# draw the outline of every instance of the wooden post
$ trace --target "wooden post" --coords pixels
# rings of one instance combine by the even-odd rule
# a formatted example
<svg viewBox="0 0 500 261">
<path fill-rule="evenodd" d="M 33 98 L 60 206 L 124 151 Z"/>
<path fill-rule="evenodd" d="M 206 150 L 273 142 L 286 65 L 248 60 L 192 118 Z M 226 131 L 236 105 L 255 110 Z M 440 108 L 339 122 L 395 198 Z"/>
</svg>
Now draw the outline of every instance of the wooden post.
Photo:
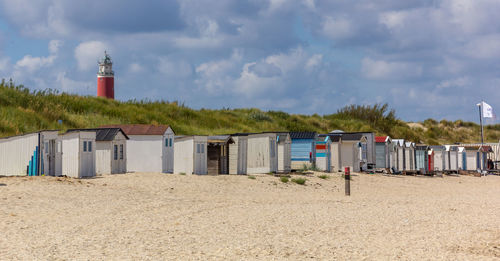
<svg viewBox="0 0 500 261">
<path fill-rule="evenodd" d="M 345 194 L 346 196 L 350 196 L 350 167 L 345 167 L 344 178 L 345 176 Z"/>
</svg>

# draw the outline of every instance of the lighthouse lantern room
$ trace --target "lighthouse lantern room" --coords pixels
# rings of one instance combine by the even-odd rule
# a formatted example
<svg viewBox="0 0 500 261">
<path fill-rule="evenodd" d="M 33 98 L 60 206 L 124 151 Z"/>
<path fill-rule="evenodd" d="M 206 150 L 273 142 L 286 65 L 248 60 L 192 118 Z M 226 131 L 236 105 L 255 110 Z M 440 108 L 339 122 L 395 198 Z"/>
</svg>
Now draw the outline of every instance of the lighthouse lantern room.
<svg viewBox="0 0 500 261">
<path fill-rule="evenodd" d="M 110 57 L 105 50 L 104 57 L 98 62 L 99 66 L 99 70 L 97 74 L 97 97 L 104 97 L 110 99 L 114 99 L 114 73 L 112 69 L 112 61 Z"/>
</svg>

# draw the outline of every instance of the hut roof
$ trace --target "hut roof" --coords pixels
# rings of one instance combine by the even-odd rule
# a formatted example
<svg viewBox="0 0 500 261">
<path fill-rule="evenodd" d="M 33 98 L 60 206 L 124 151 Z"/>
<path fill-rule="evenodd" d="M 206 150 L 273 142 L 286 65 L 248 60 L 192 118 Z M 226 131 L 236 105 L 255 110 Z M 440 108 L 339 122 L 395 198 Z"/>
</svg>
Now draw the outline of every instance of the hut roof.
<svg viewBox="0 0 500 261">
<path fill-rule="evenodd" d="M 290 132 L 290 135 L 291 139 L 316 139 L 316 132 Z"/>
<path fill-rule="evenodd" d="M 168 125 L 162 125 L 142 124 L 118 124 L 114 125 L 105 125 L 98 128 L 121 128 L 125 134 L 130 135 L 163 135 L 169 127 Z"/>
<path fill-rule="evenodd" d="M 126 139 L 129 139 L 125 132 L 122 129 L 118 128 L 97 128 L 93 129 L 70 129 L 66 132 L 85 131 L 95 131 L 96 133 L 96 141 L 110 141 L 114 140 L 114 139 L 119 132 L 120 132 L 124 135 Z"/>
</svg>

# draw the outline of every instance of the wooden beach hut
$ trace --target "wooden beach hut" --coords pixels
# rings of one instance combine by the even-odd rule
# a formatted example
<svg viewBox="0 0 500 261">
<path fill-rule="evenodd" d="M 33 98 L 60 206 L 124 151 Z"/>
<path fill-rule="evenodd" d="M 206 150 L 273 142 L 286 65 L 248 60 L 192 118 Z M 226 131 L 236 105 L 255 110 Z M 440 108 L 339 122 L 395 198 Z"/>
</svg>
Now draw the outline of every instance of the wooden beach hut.
<svg viewBox="0 0 500 261">
<path fill-rule="evenodd" d="M 446 150 L 444 146 L 437 145 L 435 146 L 429 146 L 432 148 L 434 156 L 433 160 L 434 166 L 434 171 L 441 171 L 446 170 L 445 159 Z"/>
<path fill-rule="evenodd" d="M 174 164 L 174 173 L 179 174 L 193 174 L 204 175 L 208 174 L 207 165 L 207 144 L 208 140 L 207 136 L 179 136 L 175 137 Z"/>
<path fill-rule="evenodd" d="M 94 177 L 96 174 L 96 157 L 95 146 L 96 132 L 87 130 L 76 130 L 60 135 L 60 139 L 62 142 L 62 175 L 75 178 L 83 178 Z"/>
<path fill-rule="evenodd" d="M 391 149 L 394 148 L 390 145 L 392 144 L 392 139 L 388 136 L 377 136 L 375 137 L 376 157 L 376 168 L 380 170 L 384 170 L 392 168 L 391 167 L 391 159 L 392 153 Z"/>
<path fill-rule="evenodd" d="M 248 134 L 247 153 L 247 174 L 277 173 L 278 169 L 277 134 L 275 133 L 260 133 L 256 134 Z M 293 147 L 293 140 L 292 145 Z"/>
<path fill-rule="evenodd" d="M 355 172 L 359 172 L 363 170 L 367 170 L 367 164 L 368 144 L 367 146 L 368 140 L 364 133 L 341 133 L 340 136 L 341 140 L 340 149 L 340 158 L 342 170 L 346 167 L 350 167 L 351 170 Z M 335 134 L 331 133 L 333 135 L 337 135 Z"/>
<path fill-rule="evenodd" d="M 458 170 L 466 170 L 466 159 L 465 148 L 461 146 L 457 147 L 457 166 Z"/>
<path fill-rule="evenodd" d="M 329 135 L 325 137 L 318 137 L 315 143 L 316 145 L 315 151 L 316 153 L 315 157 L 316 159 L 316 167 L 320 170 L 326 172 L 331 172 L 331 145 L 332 143 Z"/>
<path fill-rule="evenodd" d="M 452 171 L 458 171 L 458 147 L 453 145 L 445 145 L 445 170 Z"/>
<path fill-rule="evenodd" d="M 229 174 L 246 175 L 247 173 L 247 158 L 248 148 L 247 150 L 248 144 L 248 134 L 242 133 L 238 133 L 236 134 L 232 134 L 231 137 L 234 142 L 229 145 Z"/>
<path fill-rule="evenodd" d="M 290 132 L 291 144 L 291 168 L 296 171 L 305 167 L 311 167 L 315 162 L 315 144 L 317 136 L 317 132 Z"/>
<path fill-rule="evenodd" d="M 429 164 L 428 160 L 429 160 L 428 154 L 429 150 L 429 146 L 421 144 L 417 144 L 415 147 L 415 166 L 416 170 L 420 172 L 422 174 L 427 174 L 429 171 Z"/>
<path fill-rule="evenodd" d="M 101 128 L 120 128 L 129 138 L 126 143 L 126 153 L 127 157 L 126 164 L 126 168 L 128 172 L 155 172 L 172 173 L 174 170 L 174 139 L 175 134 L 171 127 L 166 125 L 136 124 L 120 124 L 116 125 L 107 125 L 99 127 Z"/>
<path fill-rule="evenodd" d="M 290 173 L 291 171 L 291 142 L 290 134 L 288 133 L 277 133 L 277 138 L 276 136 L 277 144 L 277 151 L 278 163 L 277 172 L 280 173 Z"/>
<path fill-rule="evenodd" d="M 330 165 L 331 163 L 330 170 L 332 172 L 341 172 L 345 170 L 342 168 L 342 164 L 341 155 L 342 154 L 341 149 L 342 140 L 341 135 L 331 133 L 329 134 L 319 134 L 318 137 L 323 139 L 327 137 L 329 137 L 331 143 L 330 144 Z"/>
<path fill-rule="evenodd" d="M 395 167 L 396 171 L 403 171 L 406 169 L 405 162 L 405 143 L 404 139 L 393 139 L 392 141 L 394 144 L 395 149 L 396 153 L 396 158 Z"/>
<path fill-rule="evenodd" d="M 414 162 L 415 160 L 415 147 L 414 149 L 415 143 L 411 142 L 405 142 L 405 170 L 411 171 L 415 170 Z"/>
<path fill-rule="evenodd" d="M 93 131 L 96 133 L 95 144 L 96 164 L 96 175 L 111 174 L 126 173 L 126 162 L 127 158 L 126 151 L 126 141 L 128 140 L 128 136 L 119 128 L 98 128 L 96 129 L 71 129 L 67 132 L 82 131 Z"/>
<path fill-rule="evenodd" d="M 56 168 L 59 163 L 56 156 L 57 152 L 57 145 L 58 131 L 54 130 L 48 130 L 4 138 L 0 138 L 0 176 L 34 176 L 45 175 L 56 176 L 57 172 Z"/>
</svg>

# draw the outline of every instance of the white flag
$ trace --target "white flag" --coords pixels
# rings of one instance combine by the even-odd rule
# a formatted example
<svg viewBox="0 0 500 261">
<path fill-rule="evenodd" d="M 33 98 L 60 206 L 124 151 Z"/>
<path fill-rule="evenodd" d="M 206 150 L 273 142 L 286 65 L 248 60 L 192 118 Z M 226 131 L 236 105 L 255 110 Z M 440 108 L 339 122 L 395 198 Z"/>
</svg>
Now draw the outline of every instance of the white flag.
<svg viewBox="0 0 500 261">
<path fill-rule="evenodd" d="M 494 118 L 493 108 L 488 104 L 484 102 L 482 102 L 482 114 L 483 118 Z"/>
</svg>

